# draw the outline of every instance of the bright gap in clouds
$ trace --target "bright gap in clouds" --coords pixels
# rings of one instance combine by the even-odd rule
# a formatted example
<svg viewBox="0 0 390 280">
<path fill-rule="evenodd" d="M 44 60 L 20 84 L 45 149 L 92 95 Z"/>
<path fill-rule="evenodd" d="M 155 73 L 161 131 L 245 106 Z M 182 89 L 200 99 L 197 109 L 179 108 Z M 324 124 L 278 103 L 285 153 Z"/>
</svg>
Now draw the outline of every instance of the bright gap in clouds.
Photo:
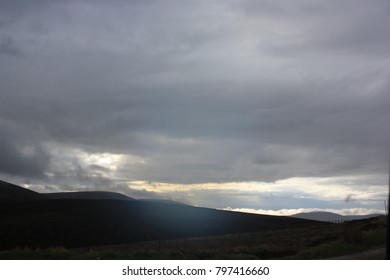
<svg viewBox="0 0 390 280">
<path fill-rule="evenodd" d="M 101 190 L 119 192 L 137 199 L 164 199 L 177 201 L 196 206 L 253 213 L 275 215 L 290 215 L 302 212 L 319 211 L 328 211 L 341 214 L 356 215 L 360 214 L 385 213 L 384 204 L 387 198 L 387 186 L 376 175 L 344 176 L 324 178 L 312 177 L 296 177 L 270 182 L 249 181 L 237 182 L 215 182 L 186 184 L 136 180 L 129 177 L 130 172 L 148 164 L 148 159 L 138 156 L 111 153 L 87 152 L 83 150 L 64 146 L 47 145 L 54 162 L 45 182 L 41 184 L 25 184 L 25 186 L 37 191 L 44 192 L 86 190 Z"/>
<path fill-rule="evenodd" d="M 340 177 L 338 178 L 292 178 L 271 183 L 259 182 L 240 182 L 218 183 L 192 184 L 184 185 L 141 181 L 128 183 L 130 191 L 136 190 L 146 192 L 165 199 L 176 200 L 193 205 L 228 210 L 271 215 L 290 215 L 303 212 L 318 211 L 327 211 L 347 215 L 356 215 L 378 213 L 385 213 L 384 204 L 387 188 L 380 185 L 373 185 L 369 186 L 352 184 L 353 182 L 363 178 L 353 177 Z M 349 182 L 349 186 L 344 182 Z"/>
<path fill-rule="evenodd" d="M 48 145 L 55 162 L 48 176 L 51 186 L 29 184 L 24 185 L 41 192 L 88 190 L 100 190 L 120 192 L 136 199 L 166 199 L 185 203 L 190 205 L 228 210 L 271 215 L 290 215 L 302 212 L 319 211 L 328 211 L 341 214 L 356 215 L 360 214 L 385 213 L 384 204 L 387 198 L 387 186 L 376 175 L 344 176 L 324 178 L 312 177 L 296 177 L 270 182 L 249 181 L 235 182 L 217 182 L 185 184 L 135 180 L 130 177 L 131 171 L 144 166 L 149 163 L 147 158 L 121 154 L 109 153 L 95 153 L 64 146 Z"/>
<path fill-rule="evenodd" d="M 385 210 L 380 210 L 372 208 L 373 209 L 361 208 L 333 209 L 313 208 L 305 208 L 289 209 L 271 210 L 259 209 L 237 208 L 232 208 L 228 207 L 221 210 L 223 210 L 250 213 L 268 215 L 284 216 L 288 216 L 301 213 L 318 212 L 329 212 L 338 214 L 343 215 L 357 215 L 380 214 L 385 214 Z"/>
</svg>

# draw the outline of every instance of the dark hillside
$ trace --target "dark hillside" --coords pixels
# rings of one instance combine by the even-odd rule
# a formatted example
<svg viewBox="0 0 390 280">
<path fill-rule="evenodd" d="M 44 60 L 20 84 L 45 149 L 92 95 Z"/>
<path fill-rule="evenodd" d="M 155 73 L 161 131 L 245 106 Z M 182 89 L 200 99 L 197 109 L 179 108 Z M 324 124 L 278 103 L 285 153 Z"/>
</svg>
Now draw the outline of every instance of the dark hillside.
<svg viewBox="0 0 390 280">
<path fill-rule="evenodd" d="M 46 196 L 53 199 L 105 199 L 124 200 L 133 200 L 133 198 L 127 196 L 119 193 L 114 192 L 102 191 L 82 191 L 78 192 L 65 192 L 49 193 L 45 193 Z"/>
<path fill-rule="evenodd" d="M 0 205 L 0 249 L 11 249 L 17 247 L 48 247 L 53 246 L 80 247 L 124 243 L 141 241 L 219 235 L 234 233 L 255 232 L 270 230 L 301 227 L 324 224 L 319 222 L 293 218 L 250 214 L 194 207 L 185 205 L 131 200 L 133 201 L 109 200 L 52 200 L 21 202 Z"/>
<path fill-rule="evenodd" d="M 48 199 L 45 195 L 35 192 L 19 186 L 6 182 L 0 180 L 0 203 L 10 202 L 38 200 L 41 200 Z"/>
<path fill-rule="evenodd" d="M 329 212 L 310 212 L 306 213 L 300 213 L 290 216 L 298 218 L 313 220 L 331 222 L 340 222 L 356 220 L 367 219 L 375 217 L 380 216 L 380 214 L 358 215 L 340 215 L 335 213 Z"/>
</svg>

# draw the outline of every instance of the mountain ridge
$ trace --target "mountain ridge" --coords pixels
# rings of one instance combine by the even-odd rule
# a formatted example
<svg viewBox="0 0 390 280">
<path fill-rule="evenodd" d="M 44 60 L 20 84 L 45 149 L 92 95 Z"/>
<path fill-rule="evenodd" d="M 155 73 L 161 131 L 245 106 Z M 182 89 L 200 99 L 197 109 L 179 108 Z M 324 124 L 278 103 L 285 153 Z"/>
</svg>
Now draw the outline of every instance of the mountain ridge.
<svg viewBox="0 0 390 280">
<path fill-rule="evenodd" d="M 199 207 L 176 203 L 162 203 L 158 201 L 145 201 L 133 199 L 128 200 L 116 199 L 74 199 L 48 199 L 12 200 L 0 204 L 0 249 L 11 249 L 17 247 L 46 248 L 44 247 L 61 246 L 71 248 L 126 243 L 142 241 L 222 235 L 238 233 L 253 232 L 310 226 L 319 226 L 325 223 L 289 217 L 253 214 L 228 211 Z M 8 193 L 12 193 L 9 189 L 14 185 L 6 185 L 7 188 L 0 188 L 0 198 L 4 190 Z"/>
<path fill-rule="evenodd" d="M 0 180 L 0 202 L 6 203 L 9 202 L 26 201 L 37 200 L 41 200 L 50 199 L 45 196 L 45 195 L 11 183 Z"/>
<path fill-rule="evenodd" d="M 291 216 L 291 217 L 303 219 L 304 219 L 327 222 L 340 222 L 356 220 L 373 218 L 374 217 L 380 216 L 382 214 L 378 214 L 356 215 L 341 215 L 336 213 L 324 211 L 314 211 L 312 212 L 307 212 L 299 213 L 292 215 Z"/>
<path fill-rule="evenodd" d="M 134 198 L 132 198 L 123 194 L 115 192 L 103 191 L 76 191 L 74 192 L 63 192 L 45 193 L 44 195 L 52 199 L 105 199 L 124 200 L 134 200 Z"/>
</svg>

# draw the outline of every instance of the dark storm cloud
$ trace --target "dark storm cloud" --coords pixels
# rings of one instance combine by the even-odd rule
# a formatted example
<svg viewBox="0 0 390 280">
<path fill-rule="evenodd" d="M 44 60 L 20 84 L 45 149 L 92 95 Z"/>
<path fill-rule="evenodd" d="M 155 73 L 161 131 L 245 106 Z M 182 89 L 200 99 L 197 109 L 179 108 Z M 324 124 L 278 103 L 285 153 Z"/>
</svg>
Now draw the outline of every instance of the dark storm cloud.
<svg viewBox="0 0 390 280">
<path fill-rule="evenodd" d="M 16 45 L 15 41 L 14 40 L 11 36 L 5 36 L 7 37 L 0 38 L 0 55 L 3 54 L 17 56 L 21 54 L 21 52 Z"/>
<path fill-rule="evenodd" d="M 20 175 L 27 174 L 27 166 L 36 161 L 34 174 L 52 173 L 55 179 L 71 182 L 70 178 L 95 186 L 107 184 L 113 186 L 109 173 L 92 165 L 83 165 L 82 159 L 63 159 L 66 155 L 56 154 L 55 165 L 48 155 L 53 156 L 53 146 L 64 146 L 90 153 L 110 153 L 142 158 L 142 163 L 123 160 L 115 175 L 133 180 L 146 180 L 183 183 L 245 181 L 272 181 L 292 177 L 327 177 L 360 174 L 384 174 L 389 137 L 390 109 L 388 48 L 390 40 L 386 28 L 389 24 L 389 6 L 387 1 L 331 1 L 319 3 L 308 1 L 183 1 L 35 1 L 0 1 L 0 118 L 5 127 L 19 132 L 13 135 L 2 133 L 2 148 L 10 164 L 1 164 L 4 173 L 16 174 L 20 165 Z M 31 154 L 23 155 L 20 150 L 27 144 L 33 147 Z M 61 162 L 67 162 L 61 178 Z M 24 53 L 16 59 L 11 54 Z"/>
<path fill-rule="evenodd" d="M 42 147 L 38 145 L 34 146 L 26 145 L 28 146 L 21 146 L 13 142 L 13 139 L 7 139 L 3 134 L 0 138 L 0 152 L 1 156 L 0 165 L 0 174 L 6 174 L 36 179 L 45 177 L 44 173 L 49 166 L 50 162 L 50 157 Z"/>
</svg>

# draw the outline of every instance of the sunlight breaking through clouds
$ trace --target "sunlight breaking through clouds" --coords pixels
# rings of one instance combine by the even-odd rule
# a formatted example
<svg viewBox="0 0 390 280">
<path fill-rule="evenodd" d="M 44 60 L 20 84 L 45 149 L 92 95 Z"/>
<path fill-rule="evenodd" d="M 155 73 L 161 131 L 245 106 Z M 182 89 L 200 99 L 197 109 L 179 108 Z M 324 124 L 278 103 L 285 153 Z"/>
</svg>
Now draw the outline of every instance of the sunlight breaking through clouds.
<svg viewBox="0 0 390 280">
<path fill-rule="evenodd" d="M 383 209 L 381 210 L 374 208 L 369 209 L 365 208 L 348 208 L 344 209 L 312 208 L 307 208 L 287 209 L 271 210 L 259 209 L 237 208 L 233 208 L 227 207 L 229 208 L 223 208 L 222 210 L 234 211 L 247 213 L 251 213 L 267 215 L 288 216 L 301 213 L 318 212 L 328 212 L 335 213 L 341 215 L 357 215 L 380 214 L 384 214 L 387 212 Z"/>
<path fill-rule="evenodd" d="M 362 186 L 359 190 L 353 185 L 349 186 L 337 184 L 339 180 L 357 180 L 358 178 L 347 178 L 341 177 L 332 179 L 324 178 L 294 178 L 278 181 L 273 183 L 257 182 L 240 182 L 220 183 L 194 184 L 184 185 L 141 181 L 128 183 L 129 187 L 136 190 L 142 190 L 175 200 L 186 200 L 184 202 L 194 205 L 227 209 L 249 209 L 247 211 L 259 211 L 255 209 L 269 209 L 270 213 L 279 213 L 280 207 L 292 206 L 290 210 L 286 209 L 283 211 L 297 211 L 293 209 L 318 209 L 313 206 L 320 204 L 328 209 L 332 206 L 345 212 L 349 209 L 360 209 L 359 213 L 366 209 L 368 213 L 376 212 L 382 212 L 383 203 L 386 199 L 386 186 Z M 350 196 L 353 194 L 353 200 L 346 201 L 345 198 Z M 263 212 L 268 210 L 258 210 Z"/>
</svg>

